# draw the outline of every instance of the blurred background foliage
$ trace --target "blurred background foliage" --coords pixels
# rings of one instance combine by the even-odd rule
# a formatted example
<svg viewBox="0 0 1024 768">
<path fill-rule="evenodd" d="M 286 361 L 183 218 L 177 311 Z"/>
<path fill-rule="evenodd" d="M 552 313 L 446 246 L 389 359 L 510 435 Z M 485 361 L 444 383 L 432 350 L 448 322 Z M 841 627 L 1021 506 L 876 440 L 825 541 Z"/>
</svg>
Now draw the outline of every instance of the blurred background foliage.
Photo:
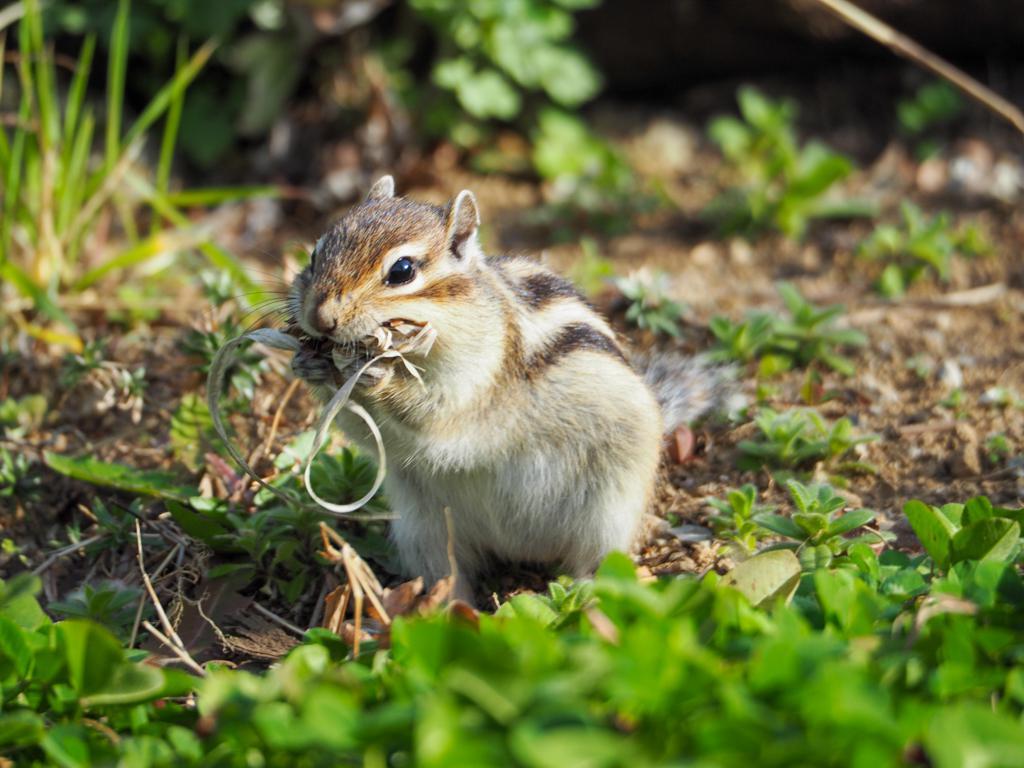
<svg viewBox="0 0 1024 768">
<path fill-rule="evenodd" d="M 575 11 L 595 6 L 599 0 L 476 0 L 419 0 L 395 5 L 377 0 L 344 3 L 285 0 L 137 0 L 133 3 L 130 42 L 132 69 L 129 98 L 144 102 L 173 74 L 176 47 L 181 39 L 195 43 L 210 39 L 219 40 L 219 49 L 203 78 L 190 89 L 182 116 L 181 147 L 189 163 L 204 170 L 217 166 L 235 147 L 267 138 L 287 104 L 300 95 L 315 95 L 341 130 L 363 117 L 382 88 L 400 99 L 400 106 L 417 117 L 412 135 L 426 140 L 446 137 L 465 150 L 481 146 L 497 124 L 533 125 L 539 110 L 552 104 L 572 109 L 594 97 L 600 88 L 600 77 L 586 56 L 571 43 Z M 63 0 L 52 4 L 46 18 L 60 36 L 97 35 L 101 51 L 109 51 L 116 5 L 106 0 Z"/>
</svg>

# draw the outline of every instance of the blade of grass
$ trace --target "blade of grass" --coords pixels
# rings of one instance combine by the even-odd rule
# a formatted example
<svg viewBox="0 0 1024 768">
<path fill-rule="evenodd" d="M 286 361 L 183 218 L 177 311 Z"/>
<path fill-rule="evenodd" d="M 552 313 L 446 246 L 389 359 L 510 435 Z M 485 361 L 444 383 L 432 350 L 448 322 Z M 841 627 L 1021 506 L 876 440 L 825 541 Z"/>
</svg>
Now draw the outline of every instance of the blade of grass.
<svg viewBox="0 0 1024 768">
<path fill-rule="evenodd" d="M 75 330 L 75 325 L 71 320 L 40 286 L 35 283 L 26 273 L 10 260 L 0 263 L 0 276 L 23 295 L 32 301 L 37 310 L 49 319 L 59 323 L 70 329 Z"/>
<path fill-rule="evenodd" d="M 5 130 L 0 129 L 0 171 L 7 168 L 10 154 L 10 149 Z M 3 104 L 3 86 L 4 82 L 3 71 L 3 65 L 6 49 L 6 33 L 0 33 L 0 104 Z M 4 190 L 0 188 L 0 199 L 4 198 Z M 0 260 L 4 259 L 4 254 L 0 254 Z"/>
<path fill-rule="evenodd" d="M 30 119 L 32 99 L 31 90 L 24 87 L 23 64 L 19 62 L 19 74 L 22 80 L 22 90 L 17 121 L 12 140 L 4 182 L 4 207 L 3 216 L 0 220 L 0 241 L 6 259 L 11 251 L 14 224 L 16 223 L 17 209 L 21 194 L 22 168 L 23 167 L 27 134 L 26 127 Z M 20 41 L 21 46 L 27 46 L 27 32 L 19 28 L 20 37 L 26 38 Z"/>
<path fill-rule="evenodd" d="M 226 202 L 267 197 L 278 197 L 281 193 L 280 188 L 272 185 L 253 185 L 247 186 L 187 189 L 176 193 L 164 193 L 168 202 L 173 205 L 180 208 L 214 206 Z"/>
<path fill-rule="evenodd" d="M 231 253 L 211 242 L 199 244 L 198 248 L 214 266 L 229 274 L 234 281 L 243 290 L 252 306 L 271 296 L 250 278 L 241 262 L 236 259 Z M 175 226 L 184 228 L 190 220 L 170 202 L 167 197 L 154 188 L 149 182 L 135 174 L 129 174 L 126 179 L 150 205 Z"/>
<path fill-rule="evenodd" d="M 41 13 L 38 0 L 28 0 L 27 12 L 22 24 L 28 31 L 29 59 L 35 61 L 34 70 L 29 69 L 29 77 L 34 81 L 39 124 L 35 136 L 39 151 L 39 181 L 36 198 L 37 233 L 36 261 L 33 271 L 35 278 L 49 282 L 51 294 L 56 295 L 64 269 L 64 254 L 54 227 L 54 191 L 58 169 L 58 144 L 60 136 L 60 114 L 56 86 L 56 74 L 53 54 L 46 47 L 44 40 Z"/>
<path fill-rule="evenodd" d="M 139 239 L 139 233 L 135 218 L 135 206 L 132 201 L 116 190 L 111 199 L 113 206 L 121 223 L 125 238 L 130 243 L 136 243 Z"/>
<path fill-rule="evenodd" d="M 170 175 L 184 101 L 185 85 L 179 85 L 172 92 L 163 134 L 156 176 L 156 188 L 163 193 L 167 194 Z M 177 43 L 175 71 L 181 71 L 184 67 L 187 59 L 188 49 L 187 38 L 180 36 Z"/>
<path fill-rule="evenodd" d="M 123 167 L 125 155 L 129 150 L 138 150 L 138 141 L 149 127 L 157 121 L 168 107 L 173 93 L 176 89 L 186 87 L 191 83 L 208 60 L 218 44 L 212 39 L 199 48 L 184 67 L 176 72 L 173 78 L 158 91 L 122 139 L 120 153 L 113 168 Z M 107 177 L 111 170 L 105 166 L 90 177 L 86 198 L 91 200 L 100 189 L 107 187 L 108 191 L 103 200 L 109 196 L 111 184 Z"/>
<path fill-rule="evenodd" d="M 213 39 L 205 43 L 192 55 L 187 64 L 176 72 L 173 78 L 158 91 L 125 135 L 124 142 L 125 146 L 138 138 L 154 123 L 160 118 L 169 105 L 176 91 L 185 89 L 192 82 L 209 59 L 219 43 Z"/>
<path fill-rule="evenodd" d="M 158 232 L 140 241 L 89 271 L 75 283 L 74 290 L 80 291 L 92 285 L 111 272 L 142 264 L 163 254 L 184 250 L 195 247 L 209 237 L 211 233 L 202 227 L 189 226 L 178 230 Z"/>
<path fill-rule="evenodd" d="M 69 90 L 64 114 L 63 141 L 64 154 L 62 160 L 62 165 L 65 169 L 69 164 L 79 120 L 89 79 L 96 41 L 95 36 L 91 35 L 85 39 L 79 52 L 78 60 Z"/>
<path fill-rule="evenodd" d="M 107 95 L 106 151 L 104 167 L 107 171 L 111 170 L 118 160 L 122 144 L 120 140 L 129 34 L 130 0 L 119 0 L 111 35 L 110 55 L 108 64 Z"/>
<path fill-rule="evenodd" d="M 47 53 L 43 38 L 42 21 L 38 0 L 27 0 L 26 13 L 22 25 L 27 29 L 29 46 L 27 50 L 28 59 L 35 62 L 34 80 L 40 124 L 38 135 L 39 144 L 44 154 L 57 142 L 59 130 L 59 113 L 55 85 L 53 57 Z"/>
<path fill-rule="evenodd" d="M 64 175 L 58 207 L 57 227 L 59 232 L 66 232 L 71 220 L 72 213 L 80 208 L 87 180 L 88 170 L 87 166 L 92 144 L 95 125 L 95 120 L 91 111 L 86 110 L 75 132 L 73 142 L 69 142 L 70 150 L 64 169 Z"/>
<path fill-rule="evenodd" d="M 75 248 L 78 240 L 84 233 L 87 226 L 97 214 L 102 206 L 107 202 L 142 149 L 142 141 L 135 141 L 124 146 L 117 164 L 108 171 L 102 169 L 92 181 L 99 181 L 100 185 L 91 192 L 86 192 L 84 203 L 68 229 L 64 234 L 65 245 L 70 249 Z"/>
<path fill-rule="evenodd" d="M 180 87 L 175 89 L 170 102 L 162 136 L 161 146 L 156 175 L 156 188 L 163 193 L 168 192 L 170 176 L 184 102 L 185 88 Z M 175 71 L 180 71 L 185 65 L 188 53 L 188 45 L 186 36 L 180 36 L 177 43 Z M 154 209 L 151 224 L 151 233 L 155 233 L 161 224 L 159 214 Z"/>
</svg>

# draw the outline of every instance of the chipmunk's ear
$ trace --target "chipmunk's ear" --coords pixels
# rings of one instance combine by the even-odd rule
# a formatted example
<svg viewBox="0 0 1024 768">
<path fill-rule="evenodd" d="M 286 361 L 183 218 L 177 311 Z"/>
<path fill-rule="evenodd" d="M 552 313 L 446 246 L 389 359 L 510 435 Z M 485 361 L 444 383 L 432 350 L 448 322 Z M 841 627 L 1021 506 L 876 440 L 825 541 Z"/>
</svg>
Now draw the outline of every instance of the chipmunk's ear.
<svg viewBox="0 0 1024 768">
<path fill-rule="evenodd" d="M 395 193 L 395 185 L 394 178 L 390 175 L 385 175 L 378 179 L 371 187 L 366 197 L 366 201 L 380 200 L 393 198 Z"/>
<path fill-rule="evenodd" d="M 481 255 L 481 251 L 477 238 L 480 220 L 476 199 L 472 192 L 463 189 L 448 206 L 446 237 L 451 252 L 460 260 L 468 263 Z"/>
</svg>

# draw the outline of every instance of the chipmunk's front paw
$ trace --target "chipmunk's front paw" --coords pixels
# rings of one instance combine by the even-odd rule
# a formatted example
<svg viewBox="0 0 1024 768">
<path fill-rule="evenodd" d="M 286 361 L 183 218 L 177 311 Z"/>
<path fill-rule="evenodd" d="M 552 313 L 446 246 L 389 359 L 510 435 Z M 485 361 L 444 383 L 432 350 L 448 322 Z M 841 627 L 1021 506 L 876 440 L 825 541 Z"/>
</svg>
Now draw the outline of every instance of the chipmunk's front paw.
<svg viewBox="0 0 1024 768">
<path fill-rule="evenodd" d="M 294 374 L 311 385 L 324 385 L 333 384 L 337 373 L 337 369 L 331 359 L 312 350 L 302 349 L 294 355 L 291 366 Z"/>
</svg>

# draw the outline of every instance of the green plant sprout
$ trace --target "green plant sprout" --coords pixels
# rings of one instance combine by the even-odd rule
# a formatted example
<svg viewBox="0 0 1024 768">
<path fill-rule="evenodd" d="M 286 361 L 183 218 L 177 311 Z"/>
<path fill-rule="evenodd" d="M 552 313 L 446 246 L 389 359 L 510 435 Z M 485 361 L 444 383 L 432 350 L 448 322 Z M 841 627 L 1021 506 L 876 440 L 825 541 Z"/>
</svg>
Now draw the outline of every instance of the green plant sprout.
<svg viewBox="0 0 1024 768">
<path fill-rule="evenodd" d="M 979 228 L 969 225 L 958 230 L 953 228 L 948 214 L 941 213 L 929 219 L 914 203 L 904 202 L 901 206 L 902 224 L 898 225 L 881 224 L 858 246 L 858 254 L 865 259 L 884 263 L 883 269 L 875 284 L 879 293 L 892 299 L 902 296 L 910 285 L 932 272 L 942 283 L 948 281 L 953 260 L 957 255 L 968 257 L 986 255 L 992 248 Z"/>
<path fill-rule="evenodd" d="M 794 479 L 784 482 L 796 510 L 789 517 L 766 513 L 757 514 L 752 520 L 763 529 L 782 536 L 789 540 L 774 545 L 770 548 L 783 548 L 796 550 L 802 568 L 806 571 L 837 566 L 848 562 L 845 558 L 851 547 L 859 543 L 876 542 L 885 540 L 878 534 L 846 539 L 847 534 L 871 522 L 877 516 L 874 511 L 862 508 L 839 514 L 848 507 L 847 501 L 826 484 L 805 485 Z"/>
<path fill-rule="evenodd" d="M 940 570 L 947 571 L 959 563 L 970 560 L 989 561 L 1012 564 L 1021 556 L 1021 525 L 1024 520 L 1024 510 L 995 507 L 987 497 L 976 497 L 963 504 L 946 504 L 938 508 L 915 499 L 904 506 L 904 512 L 924 548 Z"/>
<path fill-rule="evenodd" d="M 864 346 L 867 338 L 857 330 L 836 327 L 834 321 L 843 314 L 844 308 L 838 305 L 821 308 L 809 303 L 792 284 L 780 283 L 778 289 L 790 316 L 786 318 L 767 312 L 750 312 L 743 321 L 735 323 L 721 316 L 712 319 L 708 325 L 718 342 L 709 354 L 713 360 L 742 362 L 759 361 L 759 375 L 768 376 L 797 367 L 806 367 L 820 363 L 844 375 L 851 375 L 855 370 L 853 362 L 841 353 L 843 349 Z"/>
<path fill-rule="evenodd" d="M 229 340 L 244 332 L 243 324 L 231 313 L 219 320 L 213 329 L 192 328 L 187 331 L 180 341 L 181 350 L 194 361 L 196 370 L 206 375 L 219 349 Z M 226 377 L 227 391 L 237 393 L 232 402 L 251 401 L 262 376 L 269 368 L 266 357 L 250 348 L 247 348 L 239 354 Z"/>
<path fill-rule="evenodd" d="M 994 465 L 998 465 L 1006 462 L 1013 455 L 1013 446 L 1009 439 L 1005 433 L 995 433 L 987 437 L 985 441 L 985 453 L 990 463 Z"/>
<path fill-rule="evenodd" d="M 914 151 L 919 159 L 925 159 L 937 153 L 941 147 L 941 143 L 934 138 L 936 131 L 951 123 L 962 114 L 964 106 L 963 98 L 957 90 L 946 81 L 933 81 L 922 86 L 910 97 L 901 100 L 897 105 L 897 116 L 900 129 L 904 134 L 919 139 Z"/>
<path fill-rule="evenodd" d="M 628 162 L 619 151 L 606 140 L 594 134 L 580 118 L 554 108 L 542 110 L 531 135 L 533 165 L 540 178 L 548 183 L 550 202 L 533 214 L 529 219 L 538 224 L 556 228 L 554 235 L 557 239 L 571 239 L 576 231 L 593 230 L 610 235 L 621 234 L 628 231 L 635 217 L 656 207 L 659 201 L 642 188 Z"/>
<path fill-rule="evenodd" d="M 41 496 L 43 481 L 37 472 L 37 468 L 29 456 L 21 452 L 12 452 L 0 444 L 0 499 L 7 498 L 12 498 L 24 501 L 36 499 Z"/>
<path fill-rule="evenodd" d="M 748 555 L 756 550 L 758 541 L 765 536 L 763 528 L 754 518 L 759 515 L 770 514 L 775 510 L 776 506 L 758 503 L 756 486 L 748 483 L 737 489 L 733 489 L 728 492 L 725 499 L 713 498 L 706 499 L 706 503 L 717 511 L 709 516 L 709 521 L 716 535 L 739 546 Z"/>
<path fill-rule="evenodd" d="M 641 329 L 649 330 L 656 334 L 663 333 L 675 337 L 679 337 L 680 331 L 678 323 L 683 313 L 683 306 L 669 298 L 670 278 L 666 273 L 660 272 L 652 274 L 642 270 L 625 277 L 614 278 L 612 282 L 629 302 L 626 319 Z"/>
<path fill-rule="evenodd" d="M 812 219 L 821 217 L 874 215 L 874 207 L 854 202 L 839 203 L 828 198 L 828 192 L 853 171 L 852 163 L 820 142 L 798 143 L 794 126 L 796 108 L 791 102 L 771 100 L 755 88 L 743 87 L 736 94 L 742 120 L 729 116 L 718 117 L 711 122 L 707 133 L 721 150 L 727 163 L 739 180 L 739 185 L 725 192 L 710 205 L 705 214 L 725 232 L 751 234 L 773 228 L 791 237 L 802 237 Z"/>
<path fill-rule="evenodd" d="M 761 468 L 797 470 L 806 468 L 818 462 L 833 464 L 857 446 L 877 439 L 877 435 L 857 435 L 849 418 L 843 418 L 830 425 L 818 412 L 810 408 L 798 408 L 780 412 L 764 407 L 754 420 L 760 435 L 755 439 L 741 441 L 737 446 L 740 453 L 740 469 L 757 469 Z M 871 471 L 868 465 L 856 462 L 847 462 L 837 465 L 838 471 Z"/>
<path fill-rule="evenodd" d="M 986 390 L 979 399 L 980 403 L 987 406 L 997 408 L 1009 408 L 1024 409 L 1024 399 L 1016 389 L 1008 386 L 995 386 Z"/>
<path fill-rule="evenodd" d="M 573 282 L 585 296 L 594 296 L 609 284 L 615 273 L 614 266 L 610 260 L 602 256 L 596 243 L 592 238 L 587 237 L 580 240 L 581 256 L 572 267 L 569 274 Z"/>
<path fill-rule="evenodd" d="M 64 618 L 88 619 L 107 628 L 123 642 L 128 640 L 142 592 L 140 588 L 109 580 L 91 584 L 87 584 L 71 593 L 65 600 L 52 602 L 47 606 L 50 611 Z"/>
</svg>

